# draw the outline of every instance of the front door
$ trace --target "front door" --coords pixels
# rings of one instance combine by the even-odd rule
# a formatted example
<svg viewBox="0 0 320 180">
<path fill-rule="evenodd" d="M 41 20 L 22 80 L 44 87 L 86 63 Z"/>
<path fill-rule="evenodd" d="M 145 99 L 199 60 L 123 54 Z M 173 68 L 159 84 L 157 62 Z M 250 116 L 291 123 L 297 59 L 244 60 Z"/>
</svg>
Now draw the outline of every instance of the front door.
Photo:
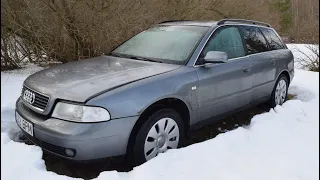
<svg viewBox="0 0 320 180">
<path fill-rule="evenodd" d="M 228 62 L 224 63 L 214 64 L 198 65 L 197 71 L 199 82 L 199 88 L 198 92 L 199 102 L 198 120 L 200 121 L 231 111 L 249 104 L 251 100 L 252 80 L 253 77 L 251 71 L 251 60 L 247 59 L 240 34 L 238 28 L 233 26 L 228 26 L 217 29 L 208 42 L 205 47 L 199 58 L 199 62 L 203 58 L 208 51 L 222 51 L 227 53 L 228 57 Z"/>
</svg>

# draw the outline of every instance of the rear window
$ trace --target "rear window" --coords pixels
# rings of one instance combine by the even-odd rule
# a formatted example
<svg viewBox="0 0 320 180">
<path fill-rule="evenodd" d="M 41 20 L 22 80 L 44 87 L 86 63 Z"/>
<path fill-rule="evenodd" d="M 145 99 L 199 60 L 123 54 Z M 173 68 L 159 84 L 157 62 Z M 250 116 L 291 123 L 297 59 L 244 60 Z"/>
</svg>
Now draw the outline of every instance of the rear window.
<svg viewBox="0 0 320 180">
<path fill-rule="evenodd" d="M 241 26 L 239 27 L 243 35 L 245 45 L 249 54 L 253 54 L 262 52 L 269 51 L 269 49 L 268 44 L 266 40 L 259 29 L 257 27 L 251 26 Z"/>
<path fill-rule="evenodd" d="M 284 45 L 283 44 L 279 38 L 274 31 L 274 30 L 266 28 L 260 28 L 265 37 L 268 42 L 270 46 L 270 49 L 273 50 L 284 49 Z"/>
</svg>

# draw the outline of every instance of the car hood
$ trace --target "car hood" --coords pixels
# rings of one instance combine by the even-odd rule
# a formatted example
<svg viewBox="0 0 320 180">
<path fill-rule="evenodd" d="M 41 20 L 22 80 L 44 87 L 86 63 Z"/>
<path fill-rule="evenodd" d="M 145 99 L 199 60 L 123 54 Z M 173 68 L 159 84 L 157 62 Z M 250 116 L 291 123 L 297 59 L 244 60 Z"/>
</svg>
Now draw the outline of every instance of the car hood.
<svg viewBox="0 0 320 180">
<path fill-rule="evenodd" d="M 132 82 L 163 73 L 182 67 L 178 65 L 159 63 L 135 60 L 109 56 L 101 56 L 98 57 L 72 62 L 65 64 L 59 65 L 43 70 L 31 75 L 25 80 L 24 85 L 33 90 L 49 96 L 51 100 L 57 99 L 61 99 L 80 102 L 84 102 L 98 94 Z"/>
</svg>

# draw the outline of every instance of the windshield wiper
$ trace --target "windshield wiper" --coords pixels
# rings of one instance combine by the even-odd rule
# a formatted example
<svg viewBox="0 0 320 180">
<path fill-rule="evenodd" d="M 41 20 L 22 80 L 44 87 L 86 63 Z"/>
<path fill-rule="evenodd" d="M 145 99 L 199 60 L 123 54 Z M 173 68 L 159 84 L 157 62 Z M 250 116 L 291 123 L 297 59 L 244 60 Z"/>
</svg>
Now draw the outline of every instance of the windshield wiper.
<svg viewBox="0 0 320 180">
<path fill-rule="evenodd" d="M 154 60 L 150 58 L 141 57 L 137 56 L 135 56 L 124 54 L 113 53 L 109 53 L 110 56 L 120 57 L 123 58 L 127 58 L 132 59 L 145 61 L 154 62 L 163 63 L 160 61 Z"/>
<path fill-rule="evenodd" d="M 123 58 L 127 56 L 125 56 L 120 54 L 109 52 L 111 53 L 106 54 L 109 56 L 119 57 L 123 57 Z"/>
<path fill-rule="evenodd" d="M 133 59 L 145 61 L 154 62 L 163 63 L 160 61 L 158 61 L 151 59 L 143 57 L 131 56 L 128 58 Z"/>
</svg>

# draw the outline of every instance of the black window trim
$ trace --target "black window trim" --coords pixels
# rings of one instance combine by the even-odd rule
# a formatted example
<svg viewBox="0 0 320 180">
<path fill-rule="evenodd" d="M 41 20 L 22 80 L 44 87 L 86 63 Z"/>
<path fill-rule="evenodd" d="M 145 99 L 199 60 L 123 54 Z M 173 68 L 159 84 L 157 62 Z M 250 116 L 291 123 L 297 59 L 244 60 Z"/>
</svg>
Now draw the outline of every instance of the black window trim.
<svg viewBox="0 0 320 180">
<path fill-rule="evenodd" d="M 266 41 L 267 45 L 267 47 L 268 51 L 259 52 L 250 54 L 248 54 L 248 50 L 246 56 L 251 55 L 262 53 L 268 52 L 273 50 L 271 50 L 271 47 L 265 36 L 262 32 L 260 28 L 262 27 L 256 26 L 251 26 L 252 27 L 258 28 L 257 29 L 261 34 L 262 35 L 264 40 Z M 245 26 L 250 27 L 250 26 L 246 25 L 239 25 L 239 27 L 243 27 Z M 241 33 L 244 40 L 244 37 L 243 33 L 239 28 L 239 30 Z M 244 46 L 246 47 L 245 41 L 243 41 Z"/>
<path fill-rule="evenodd" d="M 285 49 L 287 49 L 286 45 L 284 43 L 281 38 L 273 28 L 271 28 L 259 27 L 259 29 L 265 38 L 267 42 L 269 45 L 270 52 L 271 51 L 275 51 Z M 264 29 L 262 28 L 273 31 L 275 35 L 280 42 L 282 47 L 283 48 L 279 49 L 272 50 L 271 47 L 270 43 L 268 42 L 264 34 L 261 29 Z"/>
<path fill-rule="evenodd" d="M 278 34 L 274 29 L 270 27 L 266 27 L 258 25 L 242 24 L 231 24 L 233 25 L 227 24 L 223 24 L 225 25 L 219 25 L 215 28 L 212 31 L 209 37 L 206 41 L 204 45 L 202 46 L 201 50 L 198 54 L 196 59 L 193 65 L 193 67 L 200 67 L 204 65 L 202 64 L 197 64 L 199 60 L 200 55 L 202 52 L 205 46 L 208 42 L 211 37 L 216 31 L 218 29 L 225 26 L 234 26 L 238 28 L 240 27 L 238 26 L 251 26 L 261 28 L 265 28 L 273 30 L 280 40 L 284 46 L 284 49 L 287 49 L 288 49 L 286 45 L 284 44 L 282 40 Z M 266 52 L 261 52 L 253 54 L 248 55 L 247 53 L 246 55 L 241 57 L 233 58 L 232 57 L 232 61 L 228 61 L 230 60 L 229 58 L 227 63 L 232 62 L 237 59 L 241 59 L 250 56 L 264 53 L 268 53 L 271 51 L 264 51 Z M 243 45 L 245 46 L 244 42 Z M 283 50 L 283 49 L 279 49 L 282 50 Z M 240 32 L 241 34 L 241 31 Z M 242 37 L 243 39 L 243 36 Z"/>
<path fill-rule="evenodd" d="M 258 26 L 257 28 L 258 30 L 262 35 L 266 42 L 268 47 L 268 51 L 266 51 L 264 52 L 272 51 L 270 43 L 268 41 L 262 31 Z"/>
<path fill-rule="evenodd" d="M 245 42 L 244 35 L 243 33 L 240 29 L 241 26 L 237 26 L 237 28 L 240 34 L 242 41 L 243 47 L 245 51 L 245 56 L 248 56 L 248 50 Z"/>
</svg>

